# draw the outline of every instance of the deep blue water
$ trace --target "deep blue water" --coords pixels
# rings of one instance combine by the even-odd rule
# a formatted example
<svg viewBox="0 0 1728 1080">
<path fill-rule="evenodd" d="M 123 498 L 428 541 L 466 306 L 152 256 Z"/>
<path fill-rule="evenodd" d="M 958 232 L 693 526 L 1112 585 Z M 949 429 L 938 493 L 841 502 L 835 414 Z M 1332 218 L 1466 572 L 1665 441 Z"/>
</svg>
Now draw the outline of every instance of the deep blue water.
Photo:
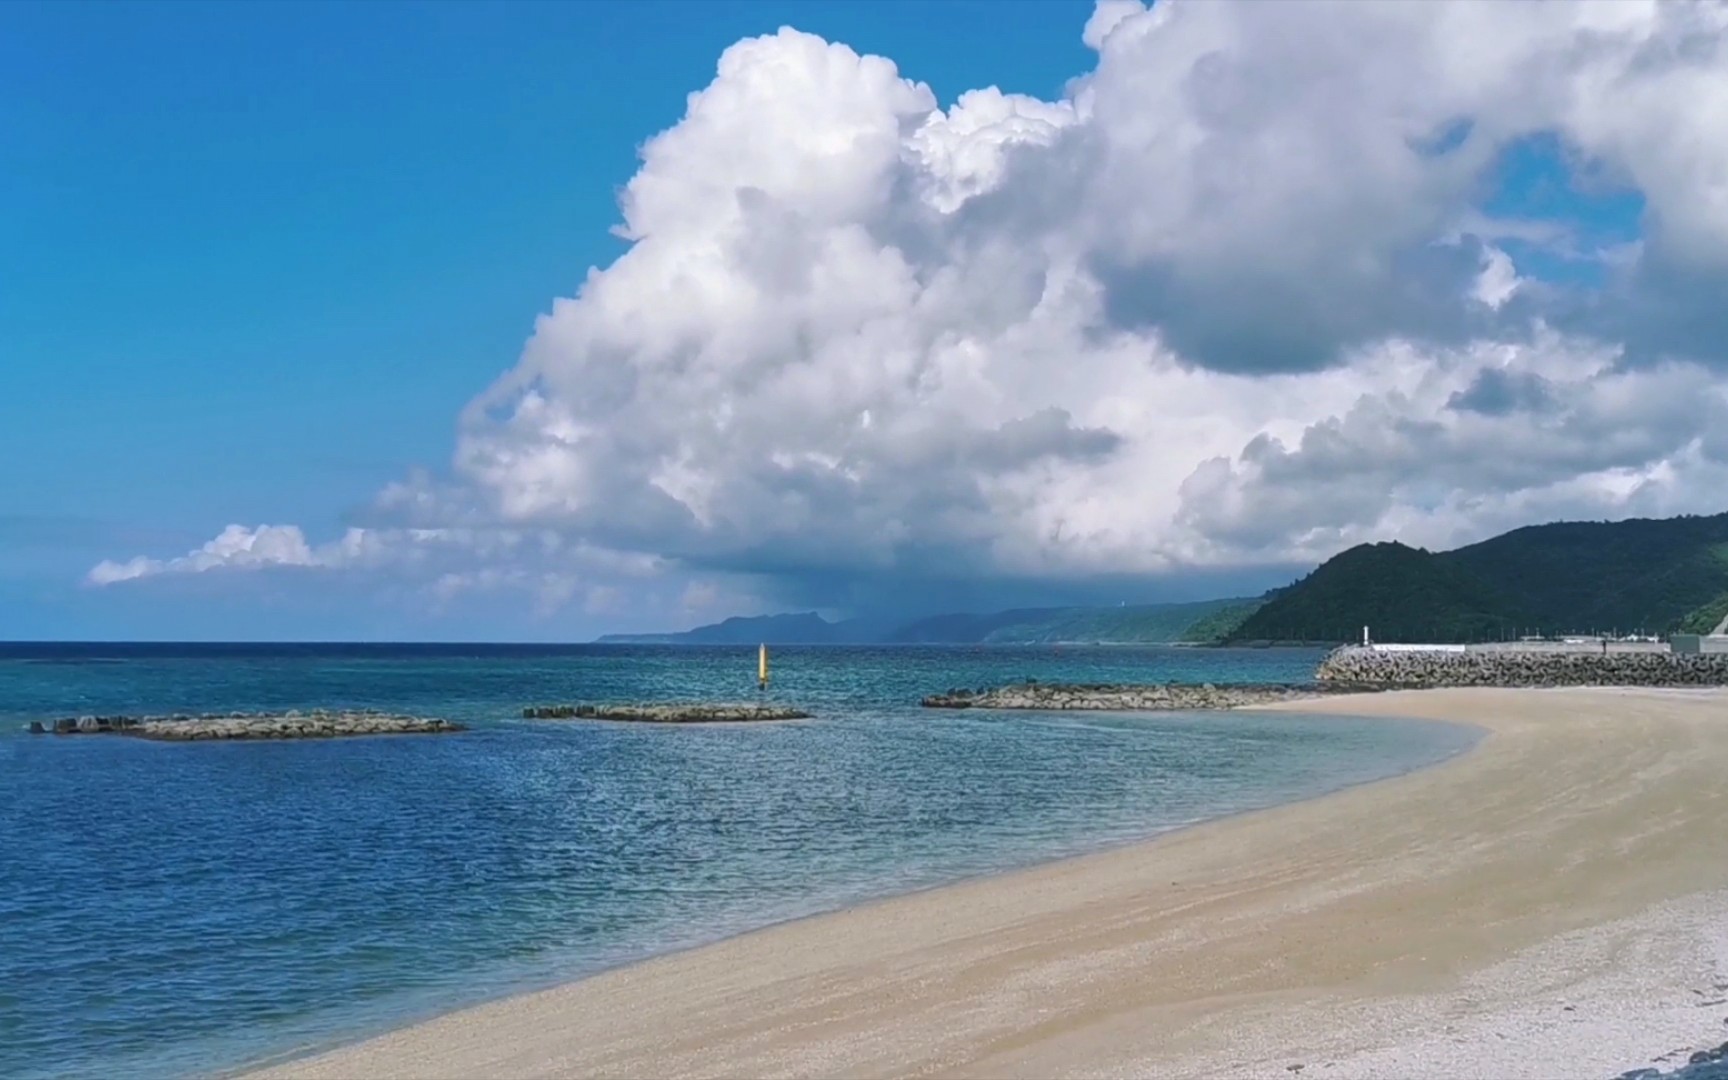
<svg viewBox="0 0 1728 1080">
<path fill-rule="evenodd" d="M 434 1012 L 848 903 L 1145 837 L 1189 822 L 1320 793 L 1437 761 L 1467 746 L 1471 732 L 1441 725 L 1272 714 L 1059 715 L 918 710 L 921 693 L 1017 680 L 1280 682 L 1307 680 L 1318 651 L 1109 648 L 789 648 L 776 650 L 772 699 L 807 706 L 817 718 L 792 724 L 686 728 L 516 719 L 523 703 L 754 697 L 754 649 L 576 646 L 0 646 L 0 1030 L 0 1076 L 149 1076 L 203 1072 L 353 1037 Z M 85 713 L 307 708 L 320 705 L 413 711 L 472 724 L 462 735 L 247 744 L 163 744 L 124 739 L 28 737 L 26 721 Z"/>
</svg>

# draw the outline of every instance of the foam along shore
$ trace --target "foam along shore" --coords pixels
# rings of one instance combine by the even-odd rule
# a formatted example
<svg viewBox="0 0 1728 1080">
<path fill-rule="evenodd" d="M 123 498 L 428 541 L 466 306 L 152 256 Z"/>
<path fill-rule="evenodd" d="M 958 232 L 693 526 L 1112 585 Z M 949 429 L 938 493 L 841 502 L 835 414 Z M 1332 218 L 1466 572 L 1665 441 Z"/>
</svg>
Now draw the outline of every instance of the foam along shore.
<svg viewBox="0 0 1728 1080">
<path fill-rule="evenodd" d="M 741 1076 L 1292 1076 L 1608 1076 L 1721 1042 L 1725 1012 L 1711 980 L 1728 986 L 1728 891 L 1720 824 L 1728 810 L 1728 694 L 1718 691 L 1457 689 L 1341 697 L 1274 705 L 1276 711 L 1421 718 L 1477 724 L 1488 732 L 1474 749 L 1434 768 L 1292 805 L 1217 821 L 1137 845 L 848 909 L 451 1014 L 321 1056 L 282 1064 L 265 1075 L 310 1077 Z"/>
<path fill-rule="evenodd" d="M 28 730 L 34 734 L 77 735 L 120 735 L 156 741 L 257 740 L 292 740 L 374 735 L 454 733 L 465 729 L 460 725 L 441 719 L 362 710 L 350 711 L 315 710 L 310 712 L 256 713 L 144 716 L 87 716 L 32 723 Z"/>
<path fill-rule="evenodd" d="M 529 719 L 590 719 L 648 723 L 727 723 L 807 719 L 811 714 L 794 708 L 752 703 L 728 704 L 694 703 L 657 703 L 634 705 L 561 705 L 524 707 L 522 716 Z"/>
</svg>

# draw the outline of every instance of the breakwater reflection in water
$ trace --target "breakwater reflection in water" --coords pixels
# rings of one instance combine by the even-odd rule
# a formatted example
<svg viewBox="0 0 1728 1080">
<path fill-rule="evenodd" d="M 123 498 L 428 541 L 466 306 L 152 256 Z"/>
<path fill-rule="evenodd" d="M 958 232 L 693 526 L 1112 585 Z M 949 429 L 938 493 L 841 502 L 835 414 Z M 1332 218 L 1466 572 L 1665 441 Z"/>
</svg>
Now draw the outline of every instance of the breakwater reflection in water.
<svg viewBox="0 0 1728 1080">
<path fill-rule="evenodd" d="M 1254 713 L 1077 716 L 919 710 L 921 693 L 1016 680 L 1300 682 L 1319 653 L 1150 649 L 780 649 L 770 702 L 808 708 L 813 721 L 699 728 L 520 719 L 522 705 L 536 701 L 739 699 L 754 693 L 754 649 L 263 647 L 0 647 L 0 794 L 9 813 L 0 842 L 0 1076 L 161 1075 L 210 1070 L 369 1032 L 423 1015 L 848 903 L 1143 837 L 1199 819 L 1302 797 L 1433 762 L 1467 746 L 1470 732 L 1437 725 Z M 302 709 L 320 706 L 436 715 L 471 727 L 462 734 L 307 742 L 162 744 L 128 739 L 57 739 L 23 734 L 28 720 L 84 713 Z"/>
</svg>

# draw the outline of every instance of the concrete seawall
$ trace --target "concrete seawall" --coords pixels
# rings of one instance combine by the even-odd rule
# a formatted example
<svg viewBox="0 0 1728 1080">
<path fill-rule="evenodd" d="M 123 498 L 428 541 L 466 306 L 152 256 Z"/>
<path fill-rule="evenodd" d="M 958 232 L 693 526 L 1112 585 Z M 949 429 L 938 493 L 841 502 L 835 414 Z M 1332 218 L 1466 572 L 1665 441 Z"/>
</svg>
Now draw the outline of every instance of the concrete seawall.
<svg viewBox="0 0 1728 1080">
<path fill-rule="evenodd" d="M 1321 683 L 1392 688 L 1475 687 L 1641 686 L 1656 687 L 1728 685 L 1728 654 L 1677 654 L 1653 651 L 1601 653 L 1597 652 L 1508 649 L 1459 651 L 1375 651 L 1354 645 L 1335 650 L 1323 660 L 1315 675 Z"/>
</svg>

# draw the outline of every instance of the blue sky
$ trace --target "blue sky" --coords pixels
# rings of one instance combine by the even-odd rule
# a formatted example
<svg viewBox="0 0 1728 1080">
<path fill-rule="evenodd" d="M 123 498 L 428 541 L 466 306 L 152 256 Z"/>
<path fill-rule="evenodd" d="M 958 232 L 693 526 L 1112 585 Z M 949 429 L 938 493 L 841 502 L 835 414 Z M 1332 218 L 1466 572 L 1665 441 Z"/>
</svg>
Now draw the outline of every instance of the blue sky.
<svg viewBox="0 0 1728 1080">
<path fill-rule="evenodd" d="M 514 360 L 539 313 L 621 252 L 615 192 L 634 171 L 639 143 L 675 122 L 727 44 L 789 24 L 894 57 L 943 95 L 990 84 L 1053 98 L 1086 61 L 1078 35 L 1086 3 L 696 3 L 469 4 L 61 3 L 0 5 L 0 283 L 0 460 L 7 460 L 0 525 L 0 638 L 219 633 L 256 628 L 248 601 L 229 612 L 220 593 L 195 599 L 196 612 L 162 611 L 159 598 L 92 596 L 77 586 L 91 562 L 117 550 L 189 549 L 226 522 L 292 520 L 325 532 L 407 468 L 445 462 L 459 408 Z M 303 616 L 307 629 L 341 630 L 319 614 Z M 276 609 L 271 622 L 303 618 Z"/>
<path fill-rule="evenodd" d="M 1450 546 L 1538 520 L 1719 511 L 1727 480 L 1728 205 L 1711 186 L 1728 168 L 1709 103 L 1728 91 L 1728 19 L 1713 9 L 1672 6 L 1185 3 L 847 3 L 7 4 L 0 17 L 0 638 L 579 638 L 783 609 L 873 615 L 1072 601 L 1181 599 L 1259 591 L 1363 540 Z"/>
</svg>

